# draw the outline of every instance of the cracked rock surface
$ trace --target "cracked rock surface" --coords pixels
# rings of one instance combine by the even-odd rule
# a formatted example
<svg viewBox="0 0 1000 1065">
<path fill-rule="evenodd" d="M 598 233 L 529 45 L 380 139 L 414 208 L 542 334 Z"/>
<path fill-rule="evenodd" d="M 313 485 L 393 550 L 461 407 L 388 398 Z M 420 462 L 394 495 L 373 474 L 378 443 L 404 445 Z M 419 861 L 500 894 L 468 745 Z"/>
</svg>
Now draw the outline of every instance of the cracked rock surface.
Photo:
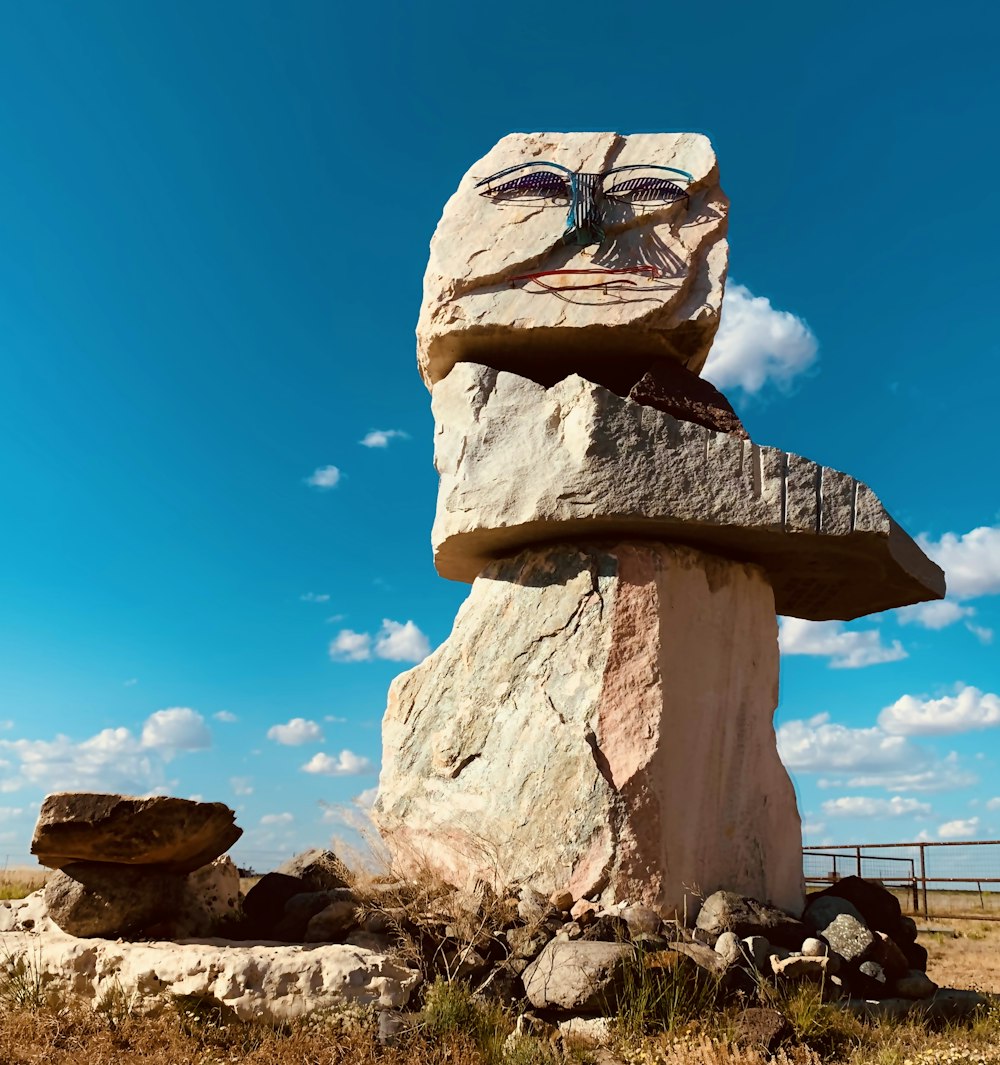
<svg viewBox="0 0 1000 1065">
<path fill-rule="evenodd" d="M 547 894 L 564 887 L 575 896 L 634 902 L 682 913 L 691 887 L 706 894 L 723 886 L 792 910 L 801 909 L 800 829 L 793 789 L 776 751 L 772 717 L 777 699 L 777 628 L 772 591 L 760 568 L 676 546 L 627 541 L 605 545 L 564 544 L 532 549 L 486 566 L 458 615 L 451 637 L 420 665 L 394 680 L 383 724 L 383 765 L 374 817 L 400 864 L 418 870 L 425 862 L 452 884 L 471 884 L 477 879 L 526 883 Z"/>
</svg>

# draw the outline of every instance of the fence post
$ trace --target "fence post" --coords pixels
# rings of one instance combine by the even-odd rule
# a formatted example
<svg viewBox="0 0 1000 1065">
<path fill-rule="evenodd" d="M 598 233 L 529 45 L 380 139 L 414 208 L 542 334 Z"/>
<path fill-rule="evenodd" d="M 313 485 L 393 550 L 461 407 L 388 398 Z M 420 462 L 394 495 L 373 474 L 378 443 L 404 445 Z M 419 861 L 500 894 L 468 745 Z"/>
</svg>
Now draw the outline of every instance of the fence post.
<svg viewBox="0 0 1000 1065">
<path fill-rule="evenodd" d="M 918 883 L 915 872 L 914 862 L 912 858 L 910 859 L 913 902 L 913 908 L 914 914 L 918 913 L 920 908 L 919 904 Z"/>
<path fill-rule="evenodd" d="M 923 915 L 925 920 L 929 918 L 928 908 L 927 887 L 925 843 L 919 843 L 920 871 L 922 885 L 923 907 Z"/>
<path fill-rule="evenodd" d="M 862 876 L 862 858 L 860 845 L 855 848 L 856 855 L 857 875 L 860 879 Z"/>
</svg>

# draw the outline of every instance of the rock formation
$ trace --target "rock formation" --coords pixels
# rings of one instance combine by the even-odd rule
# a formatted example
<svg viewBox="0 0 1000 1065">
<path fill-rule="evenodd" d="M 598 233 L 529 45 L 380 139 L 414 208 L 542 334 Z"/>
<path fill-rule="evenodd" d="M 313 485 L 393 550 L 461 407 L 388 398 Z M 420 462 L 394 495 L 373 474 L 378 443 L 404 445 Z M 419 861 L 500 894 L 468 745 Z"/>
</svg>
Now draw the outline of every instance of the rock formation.
<svg viewBox="0 0 1000 1065">
<path fill-rule="evenodd" d="M 446 644 L 391 685 L 383 732 L 383 765 L 374 817 L 403 872 L 428 867 L 455 884 L 521 882 L 546 893 L 562 888 L 604 903 L 637 902 L 680 915 L 693 904 L 692 893 L 727 889 L 801 912 L 800 828 L 792 787 L 778 759 L 772 722 L 778 687 L 777 612 L 814 620 L 847 619 L 944 595 L 943 575 L 889 515 L 872 491 L 848 475 L 751 440 L 724 396 L 698 378 L 718 324 L 727 263 L 726 204 L 711 144 L 701 135 L 517 134 L 505 138 L 464 176 L 433 237 L 417 334 L 418 369 L 432 393 L 439 495 L 432 537 L 438 573 L 474 585 Z"/>
</svg>

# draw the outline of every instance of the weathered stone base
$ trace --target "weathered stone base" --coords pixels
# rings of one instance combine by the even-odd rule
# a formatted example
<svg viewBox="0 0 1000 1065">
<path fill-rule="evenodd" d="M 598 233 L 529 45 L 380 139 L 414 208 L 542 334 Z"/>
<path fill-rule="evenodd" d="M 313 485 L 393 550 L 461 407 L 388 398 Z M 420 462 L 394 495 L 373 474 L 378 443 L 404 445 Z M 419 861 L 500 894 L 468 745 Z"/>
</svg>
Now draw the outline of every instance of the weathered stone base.
<svg viewBox="0 0 1000 1065">
<path fill-rule="evenodd" d="M 448 639 L 432 656 L 393 682 L 383 725 L 383 766 L 374 818 L 402 870 L 412 875 L 425 865 L 456 884 L 476 879 L 528 883 L 545 892 L 567 886 L 574 896 L 645 902 L 665 913 L 697 909 L 693 896 L 725 887 L 799 913 L 803 904 L 800 827 L 793 788 L 777 754 L 772 719 L 777 700 L 778 650 L 773 594 L 760 568 L 681 547 L 631 541 L 612 545 L 553 545 L 490 564 L 476 581 Z"/>
</svg>

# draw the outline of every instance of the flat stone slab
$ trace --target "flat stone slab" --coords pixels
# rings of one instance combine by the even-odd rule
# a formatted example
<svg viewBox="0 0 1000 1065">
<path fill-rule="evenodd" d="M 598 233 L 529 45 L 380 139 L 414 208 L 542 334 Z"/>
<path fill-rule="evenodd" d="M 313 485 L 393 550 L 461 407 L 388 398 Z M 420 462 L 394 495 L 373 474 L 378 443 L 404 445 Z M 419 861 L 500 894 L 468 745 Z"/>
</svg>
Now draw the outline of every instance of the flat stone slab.
<svg viewBox="0 0 1000 1065">
<path fill-rule="evenodd" d="M 554 381 L 568 372 L 586 373 L 587 366 L 627 360 L 648 364 L 652 358 L 671 358 L 699 373 L 718 327 L 728 259 L 727 228 L 728 201 L 720 187 L 717 160 L 708 138 L 697 133 L 621 134 L 599 133 L 515 133 L 504 137 L 468 171 L 449 200 L 432 239 L 417 330 L 419 369 L 428 387 L 445 378 L 456 362 L 469 359 L 518 372 L 549 374 Z M 630 194 L 615 202 L 601 196 L 597 205 L 603 238 L 587 246 L 564 241 L 571 198 L 556 188 L 568 175 L 558 167 L 577 173 L 604 175 L 600 190 L 610 192 L 617 181 L 671 179 L 686 195 L 676 199 Z M 493 196 L 479 183 L 506 168 L 544 161 L 556 167 L 531 167 L 508 176 L 549 175 L 555 185 L 543 194 L 528 188 L 501 190 L 504 178 L 492 183 Z M 655 167 L 665 166 L 689 172 L 691 181 Z M 608 176 L 608 170 L 626 166 L 636 168 Z"/>
<path fill-rule="evenodd" d="M 229 849 L 242 836 L 242 829 L 235 826 L 235 812 L 223 803 L 207 803 L 166 796 L 137 798 L 114 794 L 84 793 L 55 793 L 46 797 L 40 810 L 31 845 L 31 852 L 43 866 L 59 869 L 73 862 L 97 862 L 136 865 L 157 865 L 166 871 L 187 873 L 206 865 Z"/>
<path fill-rule="evenodd" d="M 850 619 L 891 608 L 944 597 L 944 574 L 889 515 L 873 491 L 853 477 L 796 455 L 711 430 L 619 396 L 579 376 L 570 376 L 547 388 L 529 379 L 474 363 L 461 363 L 434 388 L 432 406 L 436 423 L 435 462 L 441 481 L 432 536 L 436 568 L 443 577 L 471 583 L 491 560 L 512 555 L 527 546 L 560 541 L 639 538 L 689 545 L 727 558 L 761 565 L 772 585 L 777 613 L 811 620 Z"/>
<path fill-rule="evenodd" d="M 39 935 L 19 932 L 0 933 L 0 956 L 22 967 L 33 982 L 37 976 L 43 995 L 62 1001 L 74 999 L 97 1007 L 108 995 L 125 995 L 139 1011 L 151 1013 L 172 1008 L 173 996 L 188 996 L 221 1002 L 244 1020 L 287 1021 L 320 1010 L 336 1009 L 352 1003 L 392 1009 L 404 1007 L 422 978 L 387 955 L 348 945 L 298 945 L 232 942 L 227 940 L 130 942 L 77 938 L 54 931 Z"/>
</svg>

